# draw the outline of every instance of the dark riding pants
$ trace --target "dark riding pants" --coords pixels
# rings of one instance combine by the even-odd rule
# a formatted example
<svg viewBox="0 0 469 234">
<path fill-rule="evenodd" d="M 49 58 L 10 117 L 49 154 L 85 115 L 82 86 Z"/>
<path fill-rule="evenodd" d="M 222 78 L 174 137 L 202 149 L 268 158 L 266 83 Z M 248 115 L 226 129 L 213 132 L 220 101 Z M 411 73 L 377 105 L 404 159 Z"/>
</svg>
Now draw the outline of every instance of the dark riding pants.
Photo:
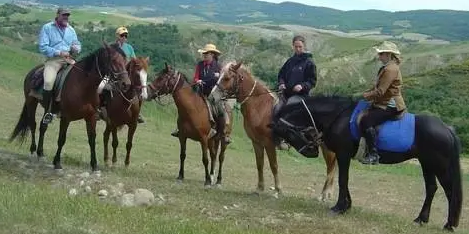
<svg viewBox="0 0 469 234">
<path fill-rule="evenodd" d="M 394 119 L 395 117 L 401 113 L 401 111 L 397 111 L 397 109 L 393 108 L 382 109 L 377 107 L 370 107 L 372 108 L 368 110 L 368 113 L 363 116 L 360 122 L 360 124 L 362 132 L 364 132 L 369 128 L 374 127 L 383 123 L 388 120 Z"/>
</svg>

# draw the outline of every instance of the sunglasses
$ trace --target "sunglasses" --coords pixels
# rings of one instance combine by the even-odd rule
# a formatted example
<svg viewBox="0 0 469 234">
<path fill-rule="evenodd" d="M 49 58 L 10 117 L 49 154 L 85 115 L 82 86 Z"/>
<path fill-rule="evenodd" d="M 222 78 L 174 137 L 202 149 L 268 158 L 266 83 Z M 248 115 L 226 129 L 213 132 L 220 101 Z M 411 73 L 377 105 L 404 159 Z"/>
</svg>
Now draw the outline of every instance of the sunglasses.
<svg viewBox="0 0 469 234">
<path fill-rule="evenodd" d="M 128 34 L 121 34 L 120 37 L 123 37 L 127 38 L 128 36 Z"/>
</svg>

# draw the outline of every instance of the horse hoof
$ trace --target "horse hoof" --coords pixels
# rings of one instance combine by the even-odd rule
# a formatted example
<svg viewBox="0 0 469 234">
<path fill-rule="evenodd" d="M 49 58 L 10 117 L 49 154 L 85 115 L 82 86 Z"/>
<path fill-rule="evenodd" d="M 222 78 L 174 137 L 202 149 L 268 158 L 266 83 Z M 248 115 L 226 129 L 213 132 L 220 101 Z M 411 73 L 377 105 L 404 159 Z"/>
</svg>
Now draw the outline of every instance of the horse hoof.
<svg viewBox="0 0 469 234">
<path fill-rule="evenodd" d="M 204 187 L 204 189 L 210 189 L 211 187 L 211 185 L 209 184 L 205 184 Z"/>
<path fill-rule="evenodd" d="M 424 223 L 428 223 L 428 220 L 426 220 L 420 217 L 416 217 L 418 218 L 414 219 L 414 222 L 420 225 L 421 227 Z"/>
<path fill-rule="evenodd" d="M 454 232 L 454 228 L 450 225 L 449 224 L 445 224 L 443 229 L 446 231 L 453 232 Z"/>
<path fill-rule="evenodd" d="M 39 163 L 43 163 L 46 162 L 45 156 L 37 156 L 37 160 Z"/>
<path fill-rule="evenodd" d="M 345 210 L 335 207 L 333 207 L 332 209 L 331 207 L 329 214 L 333 216 L 337 216 L 340 215 L 345 214 Z"/>
<path fill-rule="evenodd" d="M 221 183 L 217 183 L 216 185 L 215 183 L 215 188 L 219 189 L 222 188 L 222 184 Z"/>
<path fill-rule="evenodd" d="M 54 169 L 55 174 L 59 176 L 63 176 L 65 174 L 63 169 Z"/>
<path fill-rule="evenodd" d="M 101 175 L 101 171 L 99 170 L 94 170 L 96 171 L 92 171 L 92 174 L 96 176 L 100 176 Z"/>
</svg>

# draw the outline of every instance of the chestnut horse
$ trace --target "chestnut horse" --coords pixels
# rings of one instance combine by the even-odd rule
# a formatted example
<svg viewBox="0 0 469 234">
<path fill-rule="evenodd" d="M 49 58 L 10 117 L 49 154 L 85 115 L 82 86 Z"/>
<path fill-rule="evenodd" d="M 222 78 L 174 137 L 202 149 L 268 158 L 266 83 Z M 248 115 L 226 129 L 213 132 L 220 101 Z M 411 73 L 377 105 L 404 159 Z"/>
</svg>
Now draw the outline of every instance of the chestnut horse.
<svg viewBox="0 0 469 234">
<path fill-rule="evenodd" d="M 201 95 L 192 89 L 193 85 L 189 84 L 186 77 L 183 73 L 173 70 L 170 65 L 165 63 L 165 67 L 154 81 L 148 85 L 149 89 L 149 98 L 150 100 L 166 94 L 171 94 L 177 107 L 178 113 L 177 125 L 179 130 L 180 154 L 180 168 L 178 178 L 181 182 L 184 178 L 184 163 L 186 156 L 186 143 L 187 139 L 191 139 L 200 142 L 202 153 L 202 160 L 205 170 L 205 187 L 211 186 L 214 179 L 214 171 L 218 150 L 220 146 L 219 163 L 219 167 L 216 185 L 220 187 L 222 180 L 222 168 L 225 156 L 225 152 L 227 144 L 223 139 L 223 132 L 218 131 L 216 135 L 211 138 L 208 137 L 211 129 L 209 117 L 209 111 L 205 102 Z M 227 134 L 231 133 L 232 125 L 232 118 L 231 111 L 228 111 L 229 124 L 224 128 Z M 207 149 L 210 153 L 211 163 L 210 174 L 208 170 L 208 160 Z"/>
<path fill-rule="evenodd" d="M 281 189 L 278 172 L 277 158 L 273 134 L 269 125 L 272 121 L 272 112 L 276 102 L 276 98 L 266 86 L 253 78 L 252 74 L 240 63 L 236 64 L 232 62 L 226 64 L 221 71 L 221 75 L 216 87 L 224 92 L 228 97 L 234 95 L 241 106 L 241 111 L 244 118 L 244 128 L 248 136 L 251 140 L 255 151 L 258 174 L 258 191 L 264 191 L 264 185 L 263 171 L 264 161 L 264 150 L 266 151 L 272 173 L 274 178 L 276 192 L 280 193 Z M 333 188 L 333 183 L 336 166 L 336 159 L 335 154 L 322 145 L 321 147 L 323 156 L 327 167 L 327 176 L 320 199 L 324 201 L 332 196 Z"/>
<path fill-rule="evenodd" d="M 130 163 L 130 154 L 132 146 L 133 137 L 137 127 L 138 123 L 137 121 L 141 106 L 143 100 L 147 99 L 147 92 L 146 88 L 148 72 L 149 57 L 139 57 L 135 58 L 132 58 L 127 65 L 127 70 L 129 74 L 131 82 L 129 90 L 124 93 L 119 91 L 115 92 L 112 89 L 113 97 L 106 106 L 108 119 L 106 122 L 106 127 L 103 134 L 104 152 L 104 159 L 106 166 L 110 166 L 108 154 L 108 144 L 110 135 L 112 132 L 112 145 L 113 149 L 112 164 L 114 165 L 117 161 L 116 150 L 118 146 L 118 138 L 117 133 L 118 129 L 126 125 L 128 126 L 128 137 L 127 135 L 125 166 L 128 167 Z"/>
<path fill-rule="evenodd" d="M 66 77 L 62 87 L 60 91 L 54 89 L 53 99 L 60 98 L 60 101 L 52 105 L 52 111 L 56 113 L 60 112 L 60 130 L 57 143 L 58 147 L 53 161 L 54 169 L 58 170 L 62 169 L 61 162 L 61 155 L 62 149 L 66 141 L 67 130 L 70 122 L 82 119 L 86 120 L 86 126 L 90 151 L 90 163 L 92 171 L 98 171 L 95 149 L 96 129 L 96 121 L 95 116 L 99 101 L 97 90 L 98 86 L 105 76 L 109 76 L 114 85 L 116 81 L 119 89 L 127 89 L 130 82 L 126 68 L 125 53 L 118 46 L 114 44 L 110 46 L 104 42 L 104 46 L 96 50 L 81 60 L 74 64 Z M 32 141 L 30 147 L 31 156 L 37 153 L 38 160 L 44 160 L 43 148 L 44 136 L 48 126 L 41 121 L 38 146 L 36 146 L 35 135 L 36 125 L 35 114 L 39 101 L 43 107 L 42 98 L 35 97 L 29 93 L 40 86 L 35 81 L 43 79 L 42 72 L 43 65 L 38 65 L 29 72 L 25 77 L 23 91 L 24 91 L 25 101 L 20 117 L 10 137 L 10 142 L 19 136 L 21 142 L 24 142 L 27 132 L 31 131 Z"/>
</svg>

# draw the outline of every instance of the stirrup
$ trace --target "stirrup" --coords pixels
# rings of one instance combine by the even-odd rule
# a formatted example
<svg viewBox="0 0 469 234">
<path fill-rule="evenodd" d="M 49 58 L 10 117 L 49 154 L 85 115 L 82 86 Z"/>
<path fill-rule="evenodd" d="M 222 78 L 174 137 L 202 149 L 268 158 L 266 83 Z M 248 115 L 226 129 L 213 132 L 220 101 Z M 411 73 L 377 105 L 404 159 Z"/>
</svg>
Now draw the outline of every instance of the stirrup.
<svg viewBox="0 0 469 234">
<path fill-rule="evenodd" d="M 52 122 L 53 120 L 53 115 L 50 113 L 45 113 L 43 117 L 42 122 L 44 124 L 48 124 Z"/>
<path fill-rule="evenodd" d="M 380 158 L 378 154 L 376 153 L 373 154 L 368 152 L 360 161 L 362 164 L 369 165 L 375 165 L 379 164 L 379 160 Z"/>
</svg>

